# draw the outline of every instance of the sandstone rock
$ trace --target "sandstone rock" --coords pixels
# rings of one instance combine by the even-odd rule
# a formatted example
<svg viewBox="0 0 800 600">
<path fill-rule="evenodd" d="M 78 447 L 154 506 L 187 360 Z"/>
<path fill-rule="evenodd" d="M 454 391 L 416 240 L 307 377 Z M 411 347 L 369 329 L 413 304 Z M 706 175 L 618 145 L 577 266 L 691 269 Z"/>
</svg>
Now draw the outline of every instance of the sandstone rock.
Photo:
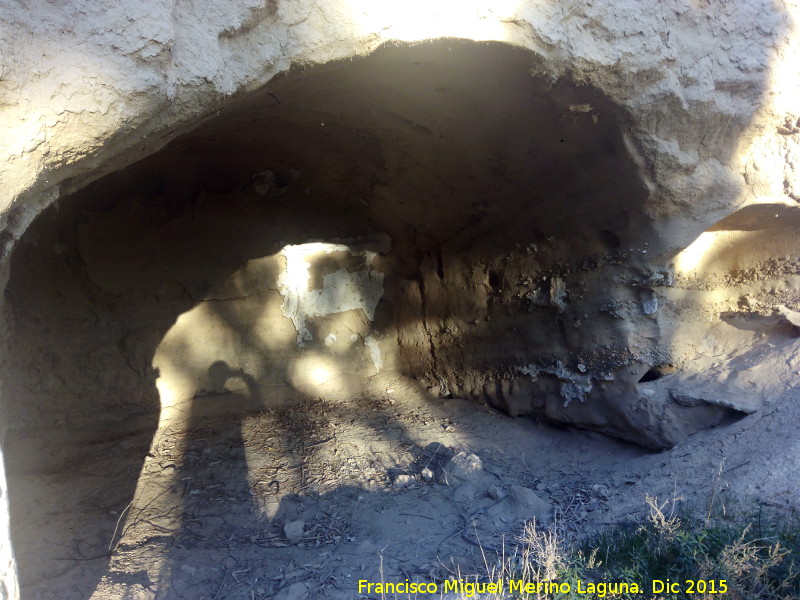
<svg viewBox="0 0 800 600">
<path fill-rule="evenodd" d="M 305 525 L 304 521 L 300 520 L 296 520 L 288 522 L 284 525 L 284 533 L 287 539 L 292 541 L 296 541 L 302 539 L 304 532 Z"/>
<path fill-rule="evenodd" d="M 392 485 L 397 489 L 402 489 L 408 487 L 413 484 L 415 480 L 413 476 L 406 474 L 401 474 L 396 477 Z"/>
<path fill-rule="evenodd" d="M 445 467 L 445 471 L 448 477 L 460 482 L 475 481 L 481 478 L 484 473 L 481 459 L 476 454 L 468 454 L 464 452 L 459 452 L 449 461 Z"/>
<path fill-rule="evenodd" d="M 790 324 L 796 328 L 800 331 L 800 312 L 789 309 L 782 305 L 777 307 L 777 310 L 782 317 Z"/>
<path fill-rule="evenodd" d="M 552 519 L 552 507 L 549 503 L 537 496 L 533 490 L 520 486 L 510 486 L 506 498 L 489 509 L 489 515 L 508 522 L 514 521 L 536 519 L 538 523 L 548 524 Z"/>
</svg>

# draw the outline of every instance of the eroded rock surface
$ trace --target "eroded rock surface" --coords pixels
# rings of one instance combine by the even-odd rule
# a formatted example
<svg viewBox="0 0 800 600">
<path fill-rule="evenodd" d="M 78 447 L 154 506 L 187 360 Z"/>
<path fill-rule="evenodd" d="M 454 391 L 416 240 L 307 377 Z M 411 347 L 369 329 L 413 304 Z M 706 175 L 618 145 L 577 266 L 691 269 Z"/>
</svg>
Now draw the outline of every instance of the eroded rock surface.
<svg viewBox="0 0 800 600">
<path fill-rule="evenodd" d="M 189 418 L 193 401 L 223 411 L 255 411 L 299 397 L 345 398 L 378 384 L 384 374 L 410 374 L 435 396 L 480 398 L 515 415 L 528 414 L 596 430 L 655 448 L 671 447 L 696 431 L 756 411 L 793 387 L 800 368 L 796 318 L 800 307 L 798 213 L 800 146 L 797 3 L 788 1 L 694 4 L 678 0 L 654 3 L 465 2 L 427 10 L 424 20 L 406 6 L 357 1 L 113 2 L 74 1 L 61 3 L 5 3 L 0 9 L 4 46 L 0 67 L 0 208 L 5 279 L 11 277 L 5 300 L 4 428 L 121 420 L 139 414 L 155 429 L 160 418 Z"/>
<path fill-rule="evenodd" d="M 436 395 L 481 398 L 516 415 L 531 414 L 598 430 L 651 447 L 670 447 L 692 432 L 754 410 L 789 386 L 795 363 L 792 336 L 765 325 L 751 331 L 740 322 L 754 317 L 742 298 L 759 298 L 761 313 L 796 309 L 796 208 L 791 198 L 749 206 L 713 225 L 692 244 L 687 223 L 702 223 L 754 196 L 756 187 L 731 179 L 731 165 L 742 157 L 686 128 L 687 109 L 674 106 L 659 127 L 681 141 L 653 147 L 648 114 L 609 80 L 580 76 L 575 66 L 555 77 L 553 57 L 502 44 L 448 40 L 412 46 L 386 46 L 355 62 L 289 71 L 259 91 L 239 97 L 155 154 L 89 185 L 51 209 L 53 225 L 41 225 L 20 242 L 12 285 L 15 369 L 6 386 L 14 418 L 25 423 L 40 411 L 34 404 L 13 401 L 25 390 L 67 395 L 61 420 L 80 419 L 95 410 L 77 391 L 98 383 L 105 391 L 95 397 L 104 406 L 172 407 L 201 394 L 259 390 L 254 406 L 281 402 L 280 387 L 306 394 L 346 395 L 363 388 L 365 380 L 385 370 L 413 375 Z M 752 84 L 726 90 L 727 139 L 756 144 L 751 134 L 761 114 L 743 100 L 760 98 Z M 693 159 L 708 184 L 690 202 L 677 198 L 673 181 L 684 187 Z M 53 340 L 66 334 L 76 348 L 72 362 L 53 356 L 48 369 L 36 365 L 52 354 Z M 94 318 L 112 333 L 66 333 Z M 659 162 L 679 145 L 682 163 L 668 168 Z M 703 109 L 707 117 L 721 99 L 716 89 Z M 781 130 L 768 142 L 784 144 L 794 133 Z M 729 161 L 722 178 L 707 166 Z M 776 12 L 768 35 L 783 27 Z M 26 259 L 43 265 L 28 276 Z M 228 376 L 213 382 L 212 365 Z M 78 285 L 58 271 L 69 268 Z M 767 76 L 753 66 L 750 79 Z"/>
</svg>

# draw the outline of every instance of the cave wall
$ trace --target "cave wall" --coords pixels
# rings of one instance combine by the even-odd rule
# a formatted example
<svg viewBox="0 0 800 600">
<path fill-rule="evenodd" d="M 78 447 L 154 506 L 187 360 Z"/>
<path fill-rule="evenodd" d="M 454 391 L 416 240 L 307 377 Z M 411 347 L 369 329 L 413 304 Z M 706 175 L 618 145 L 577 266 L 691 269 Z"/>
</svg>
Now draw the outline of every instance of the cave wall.
<svg viewBox="0 0 800 600">
<path fill-rule="evenodd" d="M 669 219 L 655 215 L 649 176 L 628 136 L 633 117 L 594 86 L 535 74 L 541 58 L 508 44 L 446 40 L 415 45 L 386 45 L 358 60 L 292 69 L 258 92 L 242 97 L 149 157 L 100 179 L 55 204 L 20 241 L 9 291 L 13 337 L 4 377 L 9 418 L 15 423 L 78 425 L 98 418 L 160 410 L 162 420 L 198 395 L 257 386 L 263 407 L 278 404 L 293 392 L 330 397 L 358 393 L 381 370 L 414 376 L 435 395 L 480 398 L 515 415 L 528 414 L 593 429 L 654 448 L 670 447 L 695 431 L 757 409 L 784 389 L 760 386 L 758 400 L 745 388 L 722 386 L 696 394 L 713 321 L 726 317 L 720 305 L 691 292 L 684 255 L 671 259 L 674 241 L 660 230 Z M 757 233 L 730 243 L 755 266 L 778 251 L 790 257 L 782 275 L 792 271 L 797 252 L 791 208 L 783 206 L 783 243 L 779 245 L 769 203 L 757 214 L 735 213 L 700 237 L 745 226 Z M 715 335 L 726 348 L 745 347 L 763 363 L 764 355 L 730 318 Z M 705 255 L 704 268 L 715 277 L 726 277 L 743 266 Z M 798 308 L 795 289 L 768 276 L 788 292 L 782 303 L 769 302 L 769 310 Z M 753 253 L 752 245 L 763 236 L 775 245 Z M 217 382 L 212 366 L 238 376 Z M 734 252 L 717 240 L 710 247 L 726 256 Z M 70 350 L 64 358 L 58 337 L 69 338 Z M 670 375 L 661 382 L 645 376 L 652 371 Z M 736 303 L 745 291 L 738 288 L 727 293 Z M 724 362 L 743 366 L 729 351 Z M 687 328 L 691 314 L 701 323 Z"/>
<path fill-rule="evenodd" d="M 653 210 L 677 220 L 670 232 L 678 249 L 735 206 L 763 196 L 797 196 L 793 134 L 797 80 L 792 76 L 798 46 L 793 36 L 796 3 L 767 0 L 741 5 L 696 4 L 677 0 L 649 5 L 635 3 L 614 9 L 580 2 L 500 2 L 487 9 L 478 2 L 447 3 L 421 20 L 405 7 L 356 2 L 231 2 L 222 7 L 208 1 L 176 6 L 166 2 L 98 3 L 78 0 L 53 6 L 41 3 L 4 5 L 0 18 L 9 49 L 4 55 L 2 84 L 3 196 L 10 246 L 40 209 L 61 195 L 156 150 L 205 115 L 212 115 L 236 96 L 257 88 L 293 64 L 313 64 L 365 54 L 388 39 L 411 40 L 442 36 L 499 40 L 530 49 L 543 59 L 536 69 L 555 80 L 566 74 L 596 87 L 634 116 L 628 136 L 639 151 L 653 190 Z"/>
<path fill-rule="evenodd" d="M 749 412 L 787 389 L 796 366 L 797 256 L 792 220 L 798 199 L 797 3 L 766 0 L 741 4 L 673 1 L 608 5 L 577 2 L 461 2 L 426 10 L 426 20 L 406 5 L 348 2 L 105 2 L 72 1 L 53 5 L 44 2 L 0 5 L 0 24 L 6 44 L 0 67 L 0 204 L 5 282 L 15 247 L 16 283 L 4 299 L 4 405 L 3 428 L 46 422 L 53 426 L 159 409 L 158 378 L 177 363 L 195 370 L 175 397 L 215 391 L 213 359 L 241 371 L 237 357 L 176 355 L 182 323 L 207 322 L 209 309 L 242 304 L 221 319 L 226 328 L 270 314 L 286 364 L 253 375 L 263 386 L 278 383 L 302 353 L 279 281 L 288 261 L 283 248 L 316 240 L 347 246 L 332 257 L 324 251 L 311 290 L 325 291 L 325 276 L 349 272 L 340 282 L 384 279 L 374 315 L 367 306 L 314 316 L 310 352 L 341 353 L 368 376 L 384 367 L 414 374 L 435 393 L 481 397 L 516 414 L 532 412 L 658 446 L 671 445 L 696 428 L 718 422 L 728 411 Z M 369 54 L 388 40 L 413 41 L 444 36 L 505 42 L 519 49 L 483 49 L 456 63 L 425 57 L 425 46 L 393 54 L 393 46 L 381 48 L 363 71 L 330 61 Z M 238 153 L 229 154 L 224 129 L 246 131 L 249 119 L 267 119 L 263 137 L 241 135 Z M 139 162 L 171 144 L 175 161 L 166 175 Z M 764 214 L 749 223 L 747 211 L 758 204 L 779 215 L 785 230 L 777 231 Z M 255 225 L 274 227 L 274 236 L 242 235 L 242 215 Z M 6 552 L 5 594 L 16 597 L 12 556 Z M 164 340 L 178 340 L 160 362 L 152 360 Z M 45 220 L 25 233 L 38 214 Z M 653 370 L 658 380 L 639 381 Z"/>
<path fill-rule="evenodd" d="M 581 261 L 585 270 L 623 261 L 619 245 L 647 233 L 643 186 L 619 136 L 624 116 L 593 90 L 529 77 L 533 56 L 512 47 L 451 41 L 414 47 L 386 47 L 364 60 L 291 73 L 143 161 L 92 184 L 53 206 L 21 240 L 8 297 L 17 324 L 6 386 L 10 397 L 41 390 L 41 410 L 29 399 L 9 402 L 15 424 L 46 419 L 51 393 L 75 398 L 73 424 L 106 412 L 80 398 L 95 370 L 124 373 L 96 386 L 110 389 L 94 397 L 124 398 L 132 377 L 141 376 L 147 389 L 155 378 L 175 380 L 171 393 L 184 399 L 210 388 L 206 371 L 216 359 L 244 369 L 266 388 L 284 382 L 299 349 L 332 352 L 355 336 L 369 351 L 369 362 L 423 376 L 430 370 L 432 330 L 447 319 L 457 319 L 468 329 L 478 320 L 486 326 L 489 304 L 519 304 L 524 312 L 536 302 L 496 295 L 509 253 L 525 245 L 517 269 L 536 275 L 536 286 L 549 285 L 550 276 Z M 493 347 L 509 326 L 500 320 L 475 350 L 489 364 L 553 335 L 552 327 L 537 340 L 520 338 L 512 345 Z M 85 346 L 70 351 L 70 364 L 52 351 L 59 334 Z M 53 326 L 63 297 L 76 298 L 61 317 L 74 328 Z M 109 332 L 104 342 L 76 333 L 93 325 Z M 503 93 L 472 92 L 480 81 Z M 261 333 L 244 335 L 252 322 L 260 323 Z M 311 322 L 336 314 L 336 324 Z M 62 400 L 60 418 L 72 414 Z M 533 298 L 533 282 L 523 291 Z M 258 365 L 270 363 L 270 375 Z M 576 222 L 574 210 L 586 214 Z"/>
</svg>

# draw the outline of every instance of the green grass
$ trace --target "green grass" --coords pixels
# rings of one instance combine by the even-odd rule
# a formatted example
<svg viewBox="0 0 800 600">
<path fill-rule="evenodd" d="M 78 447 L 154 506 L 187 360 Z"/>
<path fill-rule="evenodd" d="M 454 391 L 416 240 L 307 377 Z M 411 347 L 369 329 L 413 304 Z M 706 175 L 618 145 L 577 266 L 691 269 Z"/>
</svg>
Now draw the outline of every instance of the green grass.
<svg viewBox="0 0 800 600">
<path fill-rule="evenodd" d="M 566 551 L 555 527 L 543 532 L 532 525 L 526 529 L 521 554 L 498 570 L 506 578 L 535 583 L 549 581 L 571 584 L 568 593 L 517 593 L 516 597 L 527 600 L 546 598 L 565 600 L 586 600 L 592 598 L 609 598 L 673 600 L 691 598 L 697 600 L 784 600 L 800 598 L 800 523 L 797 518 L 771 513 L 763 509 L 747 514 L 726 514 L 700 519 L 671 512 L 676 502 L 659 504 L 655 498 L 647 498 L 650 514 L 646 522 L 636 524 L 615 526 L 585 543 L 579 550 Z M 589 582 L 637 583 L 642 593 L 611 593 L 610 587 L 594 593 L 578 593 L 578 579 L 586 592 Z M 653 580 L 669 581 L 679 586 L 672 592 L 668 589 L 652 589 Z M 705 582 L 694 584 L 694 593 L 690 593 L 689 580 Z"/>
</svg>

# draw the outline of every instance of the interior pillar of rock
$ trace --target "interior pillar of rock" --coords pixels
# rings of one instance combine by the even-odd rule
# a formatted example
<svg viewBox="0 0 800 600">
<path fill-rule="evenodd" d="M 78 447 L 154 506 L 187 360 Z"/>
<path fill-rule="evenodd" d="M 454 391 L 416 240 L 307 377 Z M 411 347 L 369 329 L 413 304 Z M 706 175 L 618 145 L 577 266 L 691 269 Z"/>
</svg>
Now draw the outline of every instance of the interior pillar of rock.
<svg viewBox="0 0 800 600">
<path fill-rule="evenodd" d="M 10 533 L 11 518 L 9 510 L 8 493 L 8 485 L 4 465 L 3 450 L 0 446 L 0 597 L 4 600 L 16 600 L 19 596 L 17 565 L 15 559 L 13 543 Z"/>
</svg>

